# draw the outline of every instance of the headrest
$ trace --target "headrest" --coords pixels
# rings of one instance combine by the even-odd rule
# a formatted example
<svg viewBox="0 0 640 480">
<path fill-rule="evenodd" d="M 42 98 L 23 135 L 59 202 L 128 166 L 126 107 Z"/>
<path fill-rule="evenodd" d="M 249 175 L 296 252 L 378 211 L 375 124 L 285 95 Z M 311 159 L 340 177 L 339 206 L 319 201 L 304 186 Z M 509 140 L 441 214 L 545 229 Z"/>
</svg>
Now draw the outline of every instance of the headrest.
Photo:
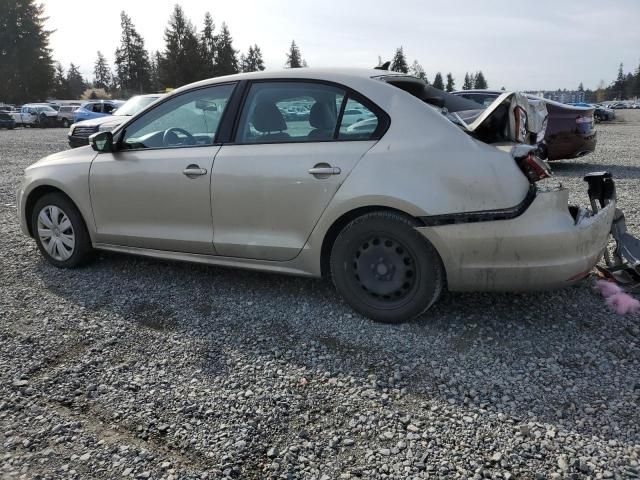
<svg viewBox="0 0 640 480">
<path fill-rule="evenodd" d="M 315 102 L 310 111 L 309 122 L 312 127 L 319 129 L 335 129 L 335 117 L 330 110 L 328 106 L 325 103 Z"/>
<path fill-rule="evenodd" d="M 282 114 L 273 102 L 263 102 L 258 104 L 257 104 L 252 116 L 252 120 L 251 122 L 256 130 L 262 133 L 285 131 L 288 128 Z"/>
</svg>

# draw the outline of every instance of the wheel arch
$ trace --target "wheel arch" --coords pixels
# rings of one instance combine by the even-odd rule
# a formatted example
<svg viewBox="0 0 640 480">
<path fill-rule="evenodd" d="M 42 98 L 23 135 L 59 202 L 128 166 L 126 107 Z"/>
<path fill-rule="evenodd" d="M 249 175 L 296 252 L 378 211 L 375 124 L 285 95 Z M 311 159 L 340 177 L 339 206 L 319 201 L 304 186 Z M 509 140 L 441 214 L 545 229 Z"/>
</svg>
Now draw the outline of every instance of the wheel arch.
<svg viewBox="0 0 640 480">
<path fill-rule="evenodd" d="M 320 255 L 320 267 L 322 277 L 327 277 L 330 273 L 330 254 L 334 243 L 340 232 L 348 223 L 361 216 L 374 212 L 395 212 L 415 222 L 417 226 L 423 224 L 418 218 L 402 210 L 396 208 L 379 205 L 372 205 L 355 208 L 347 212 L 336 218 L 326 232 L 323 238 Z"/>
<path fill-rule="evenodd" d="M 37 201 L 45 195 L 52 193 L 61 194 L 73 204 L 80 213 L 80 215 L 85 224 L 85 228 L 87 226 L 87 222 L 77 204 L 68 194 L 61 189 L 55 186 L 47 184 L 40 185 L 32 190 L 27 197 L 25 204 L 24 212 L 27 228 L 30 236 L 34 237 L 31 221 L 33 210 Z"/>
</svg>

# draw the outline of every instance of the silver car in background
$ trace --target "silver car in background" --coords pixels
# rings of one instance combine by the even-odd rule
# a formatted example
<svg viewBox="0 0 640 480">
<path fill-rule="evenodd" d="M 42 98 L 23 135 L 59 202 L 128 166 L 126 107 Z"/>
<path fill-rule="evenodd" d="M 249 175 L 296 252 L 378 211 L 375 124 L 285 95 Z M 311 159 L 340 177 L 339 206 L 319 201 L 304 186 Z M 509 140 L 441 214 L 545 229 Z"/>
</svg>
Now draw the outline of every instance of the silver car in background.
<svg viewBox="0 0 640 480">
<path fill-rule="evenodd" d="M 112 131 L 94 133 L 89 146 L 53 154 L 28 167 L 18 195 L 19 217 L 24 233 L 34 238 L 43 256 L 56 267 L 76 267 L 88 261 L 96 249 L 162 258 L 316 277 L 329 276 L 346 301 L 357 311 L 377 321 L 396 322 L 408 320 L 430 308 L 444 289 L 520 291 L 567 286 L 584 277 L 601 258 L 609 237 L 615 206 L 611 178 L 595 174 L 590 182 L 601 188 L 602 208 L 597 212 L 568 205 L 568 191 L 562 187 L 537 189 L 536 182 L 550 173 L 536 154 L 536 146 L 511 139 L 530 135 L 522 107 L 517 118 L 508 115 L 499 132 L 512 132 L 494 144 L 477 139 L 485 118 L 491 124 L 499 121 L 488 113 L 475 120 L 475 132 L 466 131 L 428 97 L 422 80 L 379 70 L 306 69 L 241 74 L 207 80 L 180 88 L 129 118 Z M 311 106 L 306 118 L 285 118 L 282 112 L 300 103 Z M 503 113 L 520 101 L 517 95 L 503 94 L 504 107 L 491 110 Z M 344 122 L 345 111 L 362 111 L 361 123 Z"/>
</svg>

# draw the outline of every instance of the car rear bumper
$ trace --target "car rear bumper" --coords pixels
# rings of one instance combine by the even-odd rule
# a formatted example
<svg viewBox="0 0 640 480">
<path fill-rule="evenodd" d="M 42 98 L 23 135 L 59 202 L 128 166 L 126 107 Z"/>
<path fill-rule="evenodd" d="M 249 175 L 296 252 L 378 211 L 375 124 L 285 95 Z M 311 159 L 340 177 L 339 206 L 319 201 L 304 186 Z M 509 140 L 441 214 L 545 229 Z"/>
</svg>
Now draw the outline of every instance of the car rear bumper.
<svg viewBox="0 0 640 480">
<path fill-rule="evenodd" d="M 607 244 L 615 211 L 615 200 L 611 200 L 602 210 L 591 216 L 578 215 L 576 221 L 569 211 L 567 189 L 559 189 L 539 192 L 529 208 L 521 215 L 514 219 L 418 228 L 434 245 L 440 254 L 446 270 L 449 289 L 460 291 L 528 291 L 555 288 L 569 285 L 586 276 L 600 259 Z"/>
<path fill-rule="evenodd" d="M 547 146 L 548 160 L 558 160 L 578 158 L 593 152 L 595 150 L 597 142 L 597 135 L 595 131 L 589 134 L 567 133 L 562 133 L 545 137 L 545 142 Z"/>
</svg>

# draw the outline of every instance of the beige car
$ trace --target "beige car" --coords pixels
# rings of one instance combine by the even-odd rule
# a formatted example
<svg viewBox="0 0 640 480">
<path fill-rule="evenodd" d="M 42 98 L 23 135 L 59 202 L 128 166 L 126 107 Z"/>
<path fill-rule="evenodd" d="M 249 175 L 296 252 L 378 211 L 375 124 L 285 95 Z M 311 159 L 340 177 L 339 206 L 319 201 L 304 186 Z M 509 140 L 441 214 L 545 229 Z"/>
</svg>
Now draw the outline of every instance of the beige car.
<svg viewBox="0 0 640 480">
<path fill-rule="evenodd" d="M 53 154 L 28 167 L 18 195 L 18 208 L 23 231 L 34 238 L 46 259 L 57 267 L 75 267 L 90 259 L 93 249 L 307 276 L 330 276 L 346 301 L 359 312 L 375 320 L 393 322 L 409 320 L 428 309 L 444 290 L 527 290 L 562 287 L 583 278 L 599 260 L 607 243 L 615 208 L 613 196 L 608 194 L 599 213 L 569 207 L 566 189 L 538 189 L 534 182 L 549 173 L 532 146 L 506 141 L 489 144 L 462 128 L 422 93 L 423 81 L 381 70 L 333 70 L 295 69 L 220 77 L 185 86 L 143 110 L 113 131 L 93 134 L 90 146 Z M 342 120 L 346 110 L 359 110 L 366 119 L 356 130 Z M 308 115 L 286 116 L 282 113 L 303 105 L 309 107 Z M 526 135 L 521 108 L 517 135 Z M 611 180 L 598 177 L 594 181 L 600 185 Z M 517 97 L 503 95 L 505 103 Z"/>
</svg>

